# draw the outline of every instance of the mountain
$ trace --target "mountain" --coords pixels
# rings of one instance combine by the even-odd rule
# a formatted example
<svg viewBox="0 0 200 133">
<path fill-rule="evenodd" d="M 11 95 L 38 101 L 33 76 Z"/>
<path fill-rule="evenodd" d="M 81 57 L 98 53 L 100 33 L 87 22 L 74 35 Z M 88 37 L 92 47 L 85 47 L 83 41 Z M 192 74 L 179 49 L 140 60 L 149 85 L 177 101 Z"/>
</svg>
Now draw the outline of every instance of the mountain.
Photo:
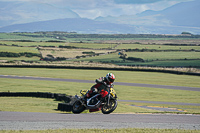
<svg viewBox="0 0 200 133">
<path fill-rule="evenodd" d="M 177 27 L 182 27 L 183 30 L 186 29 L 192 32 L 196 31 L 200 29 L 200 19 L 199 15 L 200 11 L 200 0 L 196 0 L 194 1 L 184 2 L 176 4 L 175 5 L 160 11 L 157 11 L 147 10 L 139 14 L 133 15 L 124 15 L 117 17 L 107 16 L 109 17 L 99 17 L 94 20 L 99 21 L 104 21 L 113 23 L 124 24 L 132 25 L 137 26 L 145 26 L 143 27 L 150 26 L 161 26 L 174 27 L 179 28 Z M 191 26 L 191 30 L 189 29 Z"/>
<path fill-rule="evenodd" d="M 0 2 L 0 27 L 6 26 L 14 24 L 27 23 L 32 22 L 49 20 L 65 18 L 80 18 L 78 14 L 67 8 L 61 8 L 53 6 L 48 4 L 35 2 Z"/>
<path fill-rule="evenodd" d="M 200 11 L 200 1 L 198 0 L 194 0 L 196 1 L 184 2 L 180 3 L 165 9 L 161 11 L 153 11 L 149 10 L 137 15 L 139 17 L 157 16 L 160 16 L 156 18 L 159 20 L 160 19 L 165 19 L 171 22 L 170 23 L 170 24 L 176 26 L 185 26 L 196 27 L 200 27 L 200 19 L 199 15 Z"/>
<path fill-rule="evenodd" d="M 7 26 L 0 28 L 0 32 L 27 32 L 48 31 L 58 31 L 73 32 L 89 34 L 129 34 L 127 33 L 134 34 L 179 34 L 183 32 L 184 31 L 190 31 L 191 29 L 191 28 L 186 28 L 169 26 L 135 26 L 120 24 L 105 22 L 100 21 L 96 21 L 84 18 L 67 18 L 65 19 L 58 19 L 46 21 L 35 22 L 22 24 L 18 24 Z M 194 32 L 192 33 L 200 34 L 200 30 L 198 29 L 192 29 L 192 31 Z"/>
<path fill-rule="evenodd" d="M 27 32 L 46 31 L 64 31 L 71 32 L 88 33 L 119 33 L 132 32 L 136 29 L 134 28 L 136 27 L 127 25 L 120 24 L 116 24 L 105 22 L 101 22 L 88 19 L 84 18 L 68 18 L 64 19 L 58 19 L 46 21 L 35 22 L 23 24 L 18 24 L 7 26 L 0 28 L 0 32 Z"/>
</svg>

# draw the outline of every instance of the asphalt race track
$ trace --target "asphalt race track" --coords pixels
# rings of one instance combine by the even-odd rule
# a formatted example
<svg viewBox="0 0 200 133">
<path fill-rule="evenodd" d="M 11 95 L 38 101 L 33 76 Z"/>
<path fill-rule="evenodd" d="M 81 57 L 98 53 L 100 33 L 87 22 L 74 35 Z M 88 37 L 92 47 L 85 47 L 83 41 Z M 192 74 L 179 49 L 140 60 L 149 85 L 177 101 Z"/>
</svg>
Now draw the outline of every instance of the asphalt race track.
<svg viewBox="0 0 200 133">
<path fill-rule="evenodd" d="M 110 114 L 108 115 L 92 113 L 88 114 L 71 114 L 43 113 L 21 112 L 0 112 L 0 130 L 35 130 L 54 129 L 79 128 L 83 129 L 85 128 L 90 129 L 94 128 L 103 129 L 129 128 L 139 128 L 174 129 L 183 129 L 200 130 L 200 115 L 187 115 L 165 114 Z"/>
<path fill-rule="evenodd" d="M 77 128 L 95 128 L 104 129 L 127 128 L 142 128 L 177 129 L 183 129 L 200 130 L 200 115 L 195 115 L 173 114 L 115 114 L 115 113 L 107 115 L 97 113 L 83 114 L 78 114 L 56 113 L 44 113 L 22 112 L 0 112 L 0 130 L 35 130 L 54 129 Z M 95 81 L 84 80 L 68 79 L 48 78 L 36 77 L 20 76 L 0 75 L 0 78 L 20 79 L 39 80 L 59 81 L 70 82 L 93 83 Z M 115 85 L 137 86 L 142 87 L 147 87 L 169 89 L 185 90 L 194 91 L 200 91 L 200 88 L 190 87 L 171 86 L 159 85 L 143 84 L 129 83 L 115 82 Z M 195 104 L 196 106 L 200 106 L 200 104 Z M 181 103 L 175 103 L 173 104 L 181 104 Z M 183 105 L 188 103 L 182 103 Z M 168 104 L 168 102 L 165 103 Z"/>
</svg>

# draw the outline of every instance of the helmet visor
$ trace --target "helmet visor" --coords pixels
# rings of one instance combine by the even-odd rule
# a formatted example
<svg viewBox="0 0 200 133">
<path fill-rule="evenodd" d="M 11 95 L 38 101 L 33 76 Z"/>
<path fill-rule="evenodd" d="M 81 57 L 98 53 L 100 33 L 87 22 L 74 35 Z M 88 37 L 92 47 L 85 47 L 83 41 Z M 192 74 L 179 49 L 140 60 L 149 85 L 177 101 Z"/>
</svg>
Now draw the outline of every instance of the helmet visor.
<svg viewBox="0 0 200 133">
<path fill-rule="evenodd" d="M 109 78 L 108 78 L 110 82 L 112 82 L 113 83 L 115 79 Z"/>
</svg>

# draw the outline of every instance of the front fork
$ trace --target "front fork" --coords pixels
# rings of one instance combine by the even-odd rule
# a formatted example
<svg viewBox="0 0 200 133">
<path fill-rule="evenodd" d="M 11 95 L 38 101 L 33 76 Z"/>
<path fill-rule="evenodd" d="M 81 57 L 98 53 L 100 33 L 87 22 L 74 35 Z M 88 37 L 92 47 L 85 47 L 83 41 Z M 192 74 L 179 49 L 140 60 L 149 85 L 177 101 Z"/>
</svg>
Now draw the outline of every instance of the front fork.
<svg viewBox="0 0 200 133">
<path fill-rule="evenodd" d="M 108 107 L 110 104 L 110 94 L 108 94 L 108 98 L 107 103 Z"/>
<path fill-rule="evenodd" d="M 82 102 L 80 103 L 86 107 L 86 104 L 83 102 L 82 98 L 77 95 L 75 95 L 75 97 L 78 101 Z"/>
</svg>

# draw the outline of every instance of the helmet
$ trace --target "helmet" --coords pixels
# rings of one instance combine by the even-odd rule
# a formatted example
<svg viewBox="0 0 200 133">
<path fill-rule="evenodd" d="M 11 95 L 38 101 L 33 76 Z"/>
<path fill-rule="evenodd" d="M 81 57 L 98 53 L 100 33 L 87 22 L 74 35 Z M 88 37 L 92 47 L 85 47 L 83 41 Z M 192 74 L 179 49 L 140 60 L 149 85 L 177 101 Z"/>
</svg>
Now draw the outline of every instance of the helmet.
<svg viewBox="0 0 200 133">
<path fill-rule="evenodd" d="M 106 76 L 107 81 L 111 84 L 112 83 L 114 82 L 115 78 L 114 74 L 110 73 L 109 72 Z"/>
</svg>

